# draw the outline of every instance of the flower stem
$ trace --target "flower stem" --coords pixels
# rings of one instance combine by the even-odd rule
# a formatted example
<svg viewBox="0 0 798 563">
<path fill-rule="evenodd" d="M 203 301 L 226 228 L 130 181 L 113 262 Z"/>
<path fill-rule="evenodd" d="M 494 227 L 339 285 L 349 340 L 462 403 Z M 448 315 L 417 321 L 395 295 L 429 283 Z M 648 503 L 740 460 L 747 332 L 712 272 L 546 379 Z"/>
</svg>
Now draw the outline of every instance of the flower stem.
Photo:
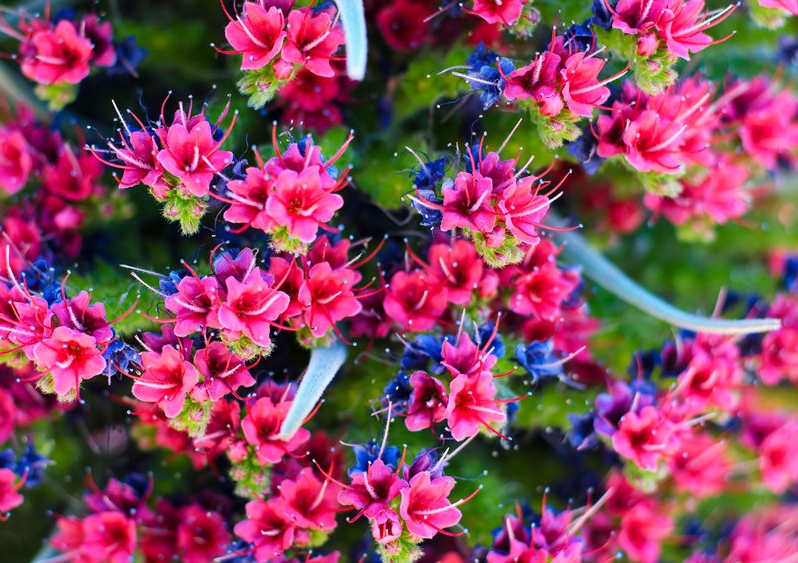
<svg viewBox="0 0 798 563">
<path fill-rule="evenodd" d="M 342 342 L 338 341 L 329 347 L 319 347 L 312 350 L 307 369 L 302 378 L 290 409 L 282 425 L 278 439 L 287 441 L 293 436 L 305 421 L 306 417 L 310 414 L 320 399 L 323 393 L 345 361 L 347 354 L 347 348 Z"/>
<path fill-rule="evenodd" d="M 346 55 L 347 75 L 351 80 L 362 81 L 365 75 L 367 58 L 367 36 L 363 0 L 335 0 L 340 16 L 344 31 L 346 44 Z"/>
<path fill-rule="evenodd" d="M 563 243 L 563 254 L 582 266 L 584 275 L 614 295 L 654 317 L 678 327 L 697 332 L 721 334 L 746 334 L 766 332 L 779 329 L 782 321 L 772 318 L 732 320 L 710 318 L 689 313 L 677 308 L 651 293 L 632 280 L 599 252 L 588 244 L 582 236 L 575 231 L 552 232 L 554 237 Z"/>
</svg>

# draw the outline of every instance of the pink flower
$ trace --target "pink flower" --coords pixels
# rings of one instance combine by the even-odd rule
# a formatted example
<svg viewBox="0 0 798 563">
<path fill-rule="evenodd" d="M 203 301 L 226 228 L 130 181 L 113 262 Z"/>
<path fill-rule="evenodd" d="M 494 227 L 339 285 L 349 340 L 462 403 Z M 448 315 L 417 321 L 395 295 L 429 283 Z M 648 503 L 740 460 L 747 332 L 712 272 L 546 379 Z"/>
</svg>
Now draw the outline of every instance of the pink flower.
<svg viewBox="0 0 798 563">
<path fill-rule="evenodd" d="M 287 41 L 283 47 L 281 56 L 285 62 L 302 65 L 314 74 L 324 77 L 331 77 L 335 74 L 330 64 L 330 60 L 339 47 L 345 43 L 344 34 L 338 26 L 333 27 L 333 23 L 329 13 L 323 12 L 314 15 L 310 9 L 292 10 L 287 17 Z"/>
<path fill-rule="evenodd" d="M 423 371 L 416 371 L 410 376 L 409 383 L 413 390 L 405 420 L 406 427 L 411 431 L 416 431 L 431 427 L 435 423 L 444 420 L 446 408 L 448 404 L 448 396 L 442 382 Z"/>
<path fill-rule="evenodd" d="M 227 289 L 227 300 L 222 303 L 218 311 L 219 323 L 228 334 L 226 338 L 236 338 L 235 334 L 242 334 L 253 341 L 257 345 L 267 349 L 271 345 L 270 332 L 272 323 L 287 307 L 289 303 L 289 298 L 284 292 L 276 290 L 266 280 L 257 266 L 243 282 L 229 276 L 225 281 Z"/>
<path fill-rule="evenodd" d="M 46 85 L 61 83 L 77 84 L 85 78 L 90 72 L 89 63 L 93 56 L 93 47 L 90 40 L 78 34 L 75 24 L 67 19 L 63 19 L 57 23 L 53 29 L 45 28 L 37 29 L 23 45 L 26 51 L 30 50 L 30 54 L 21 58 L 21 70 L 24 75 L 35 82 Z"/>
<path fill-rule="evenodd" d="M 513 280 L 514 293 L 510 297 L 508 303 L 510 310 L 519 315 L 533 315 L 538 318 L 546 320 L 554 320 L 560 312 L 561 306 L 576 288 L 578 281 L 569 276 L 552 262 L 548 262 L 539 267 L 527 268 L 530 273 L 524 273 Z"/>
<path fill-rule="evenodd" d="M 96 303 L 89 305 L 91 297 L 86 291 L 82 291 L 77 295 L 71 298 L 63 299 L 51 306 L 51 310 L 58 319 L 59 324 L 94 337 L 98 346 L 103 346 L 109 343 L 114 337 L 114 332 L 106 318 L 105 307 L 103 303 Z"/>
<path fill-rule="evenodd" d="M 244 2 L 241 14 L 234 19 L 228 15 L 231 21 L 225 28 L 225 37 L 235 51 L 227 54 L 243 54 L 241 70 L 256 70 L 265 66 L 279 53 L 285 38 L 285 23 L 282 10 L 275 6 L 267 8 L 258 2 Z"/>
<path fill-rule="evenodd" d="M 535 177 L 527 177 L 508 187 L 502 195 L 502 199 L 499 203 L 499 211 L 506 224 L 506 228 L 519 240 L 533 246 L 539 242 L 540 236 L 537 230 L 541 225 L 542 220 L 549 210 L 550 200 L 546 197 L 538 194 L 538 189 L 532 189 Z"/>
<path fill-rule="evenodd" d="M 103 512 L 98 514 L 89 515 L 83 521 L 83 540 L 80 550 L 82 554 L 87 556 L 96 562 L 121 563 L 129 563 L 137 544 L 136 527 L 134 520 L 128 518 L 120 512 Z"/>
<path fill-rule="evenodd" d="M 43 180 L 46 189 L 51 193 L 73 202 L 82 201 L 98 193 L 102 193 L 103 187 L 97 182 L 104 171 L 103 164 L 90 154 L 84 153 L 75 154 L 71 146 L 65 144 L 59 153 L 56 165 L 45 167 Z"/>
<path fill-rule="evenodd" d="M 377 542 L 381 544 L 389 544 L 399 539 L 402 533 L 402 525 L 398 515 L 393 510 L 387 509 L 379 512 L 371 519 L 372 535 Z"/>
<path fill-rule="evenodd" d="M 256 500 L 247 503 L 246 510 L 247 519 L 236 524 L 234 531 L 236 535 L 255 545 L 255 556 L 258 561 L 271 561 L 275 560 L 291 547 L 306 545 L 309 541 L 309 535 L 305 532 L 299 530 L 293 520 L 287 515 L 285 501 L 280 497 L 272 497 L 268 501 Z"/>
<path fill-rule="evenodd" d="M 798 450 L 795 438 L 798 431 L 798 422 L 791 419 L 765 437 L 759 448 L 760 457 L 759 462 L 763 483 L 772 491 L 777 494 L 782 494 L 790 487 L 798 481 Z"/>
<path fill-rule="evenodd" d="M 214 141 L 211 124 L 203 117 L 186 124 L 186 116 L 179 112 L 180 120 L 176 119 L 169 127 L 164 127 L 159 130 L 159 136 L 164 148 L 157 154 L 157 159 L 166 171 L 179 179 L 188 193 L 198 197 L 208 195 L 211 182 L 216 174 L 229 165 L 234 160 L 231 152 L 218 150 L 222 141 Z"/>
<path fill-rule="evenodd" d="M 0 468 L 0 521 L 3 514 L 22 504 L 24 497 L 17 492 L 23 485 L 23 481 L 17 482 L 17 476 L 11 469 L 5 468 Z"/>
<path fill-rule="evenodd" d="M 505 26 L 511 26 L 520 18 L 524 5 L 528 0 L 474 0 L 471 12 L 489 23 L 494 24 L 499 23 Z"/>
<path fill-rule="evenodd" d="M 266 210 L 266 203 L 274 186 L 274 181 L 272 177 L 260 168 L 248 167 L 246 171 L 246 176 L 244 180 L 233 180 L 227 183 L 231 204 L 224 214 L 224 219 L 231 223 L 242 223 L 265 232 L 270 232 L 275 225 L 273 220 Z"/>
<path fill-rule="evenodd" d="M 544 116 L 558 116 L 565 105 L 557 90 L 562 59 L 560 55 L 556 54 L 550 50 L 539 54 L 535 58 L 529 65 L 514 70 L 507 79 L 507 84 L 504 91 L 504 95 L 507 100 L 525 100 L 531 98 L 540 104 L 540 111 Z"/>
<path fill-rule="evenodd" d="M 656 563 L 659 559 L 662 541 L 669 536 L 674 527 L 673 519 L 662 513 L 649 503 L 638 503 L 622 516 L 620 532 L 617 537 L 619 545 L 630 559 L 644 563 Z"/>
<path fill-rule="evenodd" d="M 101 353 L 97 348 L 95 338 L 91 336 L 65 326 L 56 327 L 51 336 L 44 339 L 33 347 L 33 353 L 36 363 L 40 370 L 49 372 L 53 379 L 55 392 L 62 396 L 67 396 L 78 389 L 81 380 L 88 379 L 102 373 L 106 366 L 106 362 Z"/>
<path fill-rule="evenodd" d="M 143 401 L 158 404 L 168 418 L 173 418 L 179 415 L 183 408 L 186 397 L 199 382 L 199 377 L 195 366 L 185 359 L 182 353 L 170 345 L 165 345 L 160 353 L 152 352 L 141 352 L 141 362 L 144 369 L 142 375 L 135 380 L 132 390 L 134 396 Z"/>
<path fill-rule="evenodd" d="M 7 194 L 12 195 L 24 188 L 33 167 L 33 160 L 25 137 L 20 131 L 2 127 L 0 131 L 0 186 Z"/>
<path fill-rule="evenodd" d="M 487 233 L 491 231 L 495 225 L 497 217 L 496 211 L 491 205 L 491 198 L 493 187 L 491 178 L 483 177 L 478 171 L 474 174 L 466 172 L 459 172 L 454 181 L 448 178 L 444 182 L 442 190 L 443 202 L 441 230 L 449 231 L 459 227 L 477 232 Z"/>
<path fill-rule="evenodd" d="M 397 472 L 385 464 L 381 459 L 377 460 L 369 464 L 367 470 L 356 473 L 351 477 L 352 482 L 350 486 L 341 490 L 338 495 L 338 501 L 341 505 L 354 507 L 362 511 L 367 518 L 372 518 L 381 512 L 389 509 L 389 503 L 400 495 L 400 492 L 408 487 L 407 481 L 398 477 Z"/>
<path fill-rule="evenodd" d="M 177 527 L 177 546 L 181 553 L 180 560 L 186 563 L 204 563 L 226 553 L 226 548 L 231 542 L 230 534 L 226 530 L 225 521 L 221 514 L 215 511 L 211 511 L 197 505 L 191 505 L 181 510 L 180 521 Z"/>
<path fill-rule="evenodd" d="M 323 531 L 329 531 L 336 527 L 335 516 L 339 505 L 337 499 L 341 487 L 328 479 L 322 483 L 309 468 L 304 468 L 299 474 L 295 480 L 287 479 L 280 482 L 280 495 L 285 502 L 285 508 L 287 516 L 295 521 L 297 527 Z"/>
<path fill-rule="evenodd" d="M 639 413 L 629 412 L 622 416 L 618 425 L 618 431 L 612 435 L 612 441 L 613 449 L 620 455 L 632 461 L 641 468 L 650 471 L 656 471 L 659 461 L 671 453 L 671 436 L 674 431 L 674 425 L 664 417 L 660 411 L 654 406 L 646 406 Z"/>
<path fill-rule="evenodd" d="M 210 343 L 207 347 L 199 350 L 194 354 L 193 361 L 202 380 L 200 384 L 192 390 L 192 398 L 200 402 L 209 400 L 215 403 L 230 392 L 234 393 L 240 387 L 252 387 L 256 382 L 246 367 L 245 361 L 240 357 L 230 352 L 227 346 L 223 342 L 215 341 Z"/>
<path fill-rule="evenodd" d="M 246 416 L 240 424 L 247 442 L 255 448 L 257 458 L 262 463 L 278 463 L 286 453 L 294 451 L 297 447 L 308 440 L 310 433 L 307 429 L 300 428 L 287 442 L 277 438 L 280 433 L 282 424 L 293 402 L 287 400 L 274 403 L 270 398 L 262 397 L 248 407 Z"/>
<path fill-rule="evenodd" d="M 651 30 L 659 23 L 664 11 L 668 6 L 669 0 L 619 0 L 612 11 L 613 18 L 612 27 L 620 30 L 627 34 L 632 34 L 634 35 L 646 33 Z"/>
<path fill-rule="evenodd" d="M 318 338 L 324 336 L 335 323 L 343 319 L 354 316 L 361 311 L 362 306 L 353 293 L 354 285 L 361 275 L 349 268 L 332 269 L 326 261 L 311 266 L 307 273 L 307 278 L 299 289 L 297 296 L 299 302 L 305 309 L 303 319 L 314 337 Z"/>
<path fill-rule="evenodd" d="M 490 422 L 503 422 L 506 418 L 505 413 L 498 405 L 495 398 L 496 390 L 490 372 L 482 372 L 475 376 L 459 375 L 451 382 L 450 387 L 449 401 L 445 413 L 448 427 L 454 439 L 460 441 L 477 433 L 480 425 L 490 428 Z"/>
<path fill-rule="evenodd" d="M 597 57 L 591 57 L 582 52 L 578 52 L 571 55 L 567 58 L 560 73 L 563 81 L 562 96 L 569 110 L 575 115 L 585 117 L 591 117 L 594 109 L 606 101 L 610 94 L 609 89 L 603 84 L 618 77 L 618 75 L 601 82 L 597 78 L 605 63 Z"/>
<path fill-rule="evenodd" d="M 200 278 L 190 275 L 182 278 L 176 285 L 176 293 L 166 297 L 164 304 L 167 309 L 176 315 L 174 330 L 175 335 L 185 337 L 201 331 L 206 327 L 218 324 L 215 316 L 223 295 L 217 278 L 212 276 Z"/>
<path fill-rule="evenodd" d="M 718 224 L 724 224 L 731 218 L 740 217 L 748 211 L 751 205 L 751 194 L 743 185 L 749 177 L 748 168 L 734 164 L 729 157 L 723 156 L 712 170 L 702 178 L 695 182 L 681 180 L 682 191 L 675 197 L 661 197 L 651 193 L 645 193 L 644 202 L 647 207 L 655 212 L 661 212 L 668 220 L 677 225 L 683 224 L 691 220 L 698 221 L 709 219 Z"/>
<path fill-rule="evenodd" d="M 425 21 L 433 12 L 428 3 L 411 0 L 394 0 L 381 7 L 376 16 L 376 23 L 383 37 L 390 48 L 396 51 L 410 51 L 419 48 L 425 40 L 429 27 L 429 22 Z"/>
<path fill-rule="evenodd" d="M 483 260 L 479 257 L 473 244 L 466 240 L 458 239 L 451 244 L 433 244 L 429 249 L 428 253 L 429 267 L 428 271 L 436 275 L 441 281 L 446 290 L 447 300 L 451 303 L 459 305 L 467 305 L 476 291 L 481 298 L 486 294 L 491 294 L 496 291 L 497 279 L 488 275 L 489 270 L 485 266 Z"/>
<path fill-rule="evenodd" d="M 452 477 L 442 476 L 431 479 L 429 472 L 424 471 L 412 477 L 407 488 L 401 489 L 401 499 L 399 512 L 409 532 L 418 538 L 432 538 L 440 531 L 455 525 L 460 521 L 461 513 L 447 498 L 456 483 Z"/>
<path fill-rule="evenodd" d="M 285 170 L 278 176 L 272 192 L 266 203 L 266 210 L 275 225 L 286 227 L 290 235 L 305 243 L 311 243 L 315 238 L 320 224 L 324 224 L 331 219 L 335 212 L 343 206 L 343 199 L 340 195 L 331 193 L 324 189 L 320 176 L 321 170 L 317 167 L 312 165 L 298 174 L 291 170 Z"/>
<path fill-rule="evenodd" d="M 728 475 L 733 471 L 732 464 L 726 455 L 728 448 L 726 442 L 703 433 L 684 433 L 680 438 L 677 450 L 667 460 L 668 469 L 676 487 L 700 498 L 721 494 L 728 485 Z"/>
<path fill-rule="evenodd" d="M 404 330 L 419 331 L 430 330 L 445 312 L 447 306 L 445 288 L 437 284 L 430 284 L 430 277 L 420 270 L 415 270 L 409 274 L 402 271 L 397 272 L 392 276 L 384 299 L 383 306 L 386 313 L 392 320 Z"/>
</svg>

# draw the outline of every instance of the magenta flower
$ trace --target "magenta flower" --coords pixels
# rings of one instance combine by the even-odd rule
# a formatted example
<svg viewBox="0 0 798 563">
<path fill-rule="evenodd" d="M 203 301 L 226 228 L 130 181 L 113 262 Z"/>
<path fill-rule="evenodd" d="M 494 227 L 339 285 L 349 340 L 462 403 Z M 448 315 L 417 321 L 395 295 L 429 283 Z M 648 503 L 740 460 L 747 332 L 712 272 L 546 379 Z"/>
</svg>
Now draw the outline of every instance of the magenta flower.
<svg viewBox="0 0 798 563">
<path fill-rule="evenodd" d="M 580 51 L 568 57 L 565 61 L 563 67 L 560 71 L 563 83 L 562 90 L 562 96 L 569 111 L 578 116 L 591 117 L 594 109 L 606 101 L 610 94 L 609 88 L 605 87 L 606 83 L 619 77 L 620 73 L 604 81 L 598 81 L 598 75 L 604 66 L 605 62 L 597 57 L 591 57 Z"/>
<path fill-rule="evenodd" d="M 86 291 L 82 291 L 77 295 L 71 298 L 63 299 L 51 306 L 51 310 L 58 320 L 59 324 L 94 337 L 98 346 L 103 346 L 109 343 L 114 337 L 114 332 L 106 318 L 105 304 L 99 302 L 89 305 L 91 297 Z"/>
<path fill-rule="evenodd" d="M 85 153 L 75 154 L 70 145 L 66 144 L 60 150 L 57 162 L 51 166 L 46 166 L 43 179 L 46 189 L 51 193 L 73 202 L 83 201 L 91 196 L 103 192 L 104 188 L 97 183 L 104 171 L 103 164 L 90 154 Z"/>
<path fill-rule="evenodd" d="M 196 504 L 181 509 L 180 521 L 177 527 L 177 546 L 181 554 L 180 560 L 185 563 L 203 563 L 225 554 L 226 548 L 231 542 L 231 536 L 226 529 L 225 520 L 218 512 L 208 510 Z"/>
<path fill-rule="evenodd" d="M 170 126 L 161 128 L 158 133 L 164 148 L 157 154 L 157 160 L 165 170 L 180 180 L 188 193 L 198 197 L 208 195 L 211 182 L 215 175 L 232 163 L 233 157 L 231 152 L 218 150 L 222 142 L 214 140 L 211 124 L 200 114 L 202 118 L 189 121 L 185 114 L 178 112 L 175 120 Z"/>
<path fill-rule="evenodd" d="M 618 425 L 618 431 L 612 435 L 612 441 L 613 449 L 620 455 L 634 462 L 638 467 L 651 471 L 656 471 L 660 460 L 669 456 L 672 452 L 672 436 L 675 429 L 673 423 L 666 419 L 656 406 L 646 406 L 638 412 L 629 412 L 623 415 Z"/>
<path fill-rule="evenodd" d="M 295 521 L 298 527 L 314 530 L 329 531 L 336 527 L 335 517 L 339 506 L 337 499 L 341 487 L 328 479 L 322 482 L 315 476 L 311 470 L 306 468 L 301 471 L 295 480 L 287 479 L 280 482 L 280 496 L 285 502 L 285 512 L 288 517 Z"/>
<path fill-rule="evenodd" d="M 557 89 L 562 58 L 550 50 L 537 55 L 533 61 L 528 65 L 514 70 L 507 79 L 507 84 L 504 91 L 505 98 L 510 101 L 532 99 L 539 103 L 541 114 L 552 117 L 559 115 L 565 105 Z"/>
<path fill-rule="evenodd" d="M 434 244 L 429 248 L 428 255 L 429 264 L 428 271 L 439 278 L 446 291 L 447 300 L 451 303 L 459 305 L 467 305 L 476 291 L 481 297 L 486 293 L 490 294 L 495 292 L 498 279 L 494 276 L 485 275 L 489 272 L 482 259 L 478 257 L 475 246 L 467 240 L 457 239 L 451 244 Z"/>
<path fill-rule="evenodd" d="M 234 18 L 228 14 L 230 21 L 225 28 L 225 37 L 235 51 L 226 54 L 243 54 L 241 70 L 257 70 L 267 65 L 280 51 L 286 36 L 284 28 L 285 24 L 282 10 L 275 6 L 267 7 L 257 2 L 245 2 L 240 15 Z"/>
<path fill-rule="evenodd" d="M 612 11 L 613 18 L 612 27 L 620 30 L 625 33 L 634 35 L 647 33 L 657 26 L 662 16 L 664 11 L 669 6 L 669 0 L 619 0 Z"/>
<path fill-rule="evenodd" d="M 459 227 L 482 233 L 490 232 L 495 226 L 497 215 L 495 210 L 491 205 L 491 199 L 493 187 L 491 178 L 483 177 L 480 173 L 472 174 L 465 172 L 459 172 L 454 181 L 448 178 L 444 182 L 442 190 L 443 201 L 441 229 L 445 231 L 449 231 Z"/>
<path fill-rule="evenodd" d="M 151 403 L 157 403 L 168 418 L 173 418 L 179 415 L 183 408 L 186 397 L 199 382 L 199 375 L 194 365 L 187 360 L 181 352 L 171 345 L 165 345 L 160 353 L 152 352 L 141 352 L 141 361 L 143 368 L 142 376 L 136 378 L 132 390 L 133 395 L 140 400 Z"/>
<path fill-rule="evenodd" d="M 496 394 L 496 389 L 493 383 L 493 377 L 490 372 L 482 372 L 475 376 L 459 375 L 451 382 L 450 387 L 449 401 L 445 413 L 448 427 L 454 440 L 461 441 L 478 433 L 480 424 L 490 429 L 490 423 L 502 422 L 507 418 L 504 410 L 499 407 L 495 398 Z"/>
<path fill-rule="evenodd" d="M 445 388 L 442 382 L 423 371 L 416 371 L 410 376 L 409 383 L 413 389 L 405 419 L 406 428 L 411 431 L 416 431 L 431 427 L 435 423 L 444 420 L 446 408 L 449 401 Z"/>
<path fill-rule="evenodd" d="M 77 392 L 81 380 L 88 379 L 102 373 L 106 366 L 106 362 L 97 346 L 96 338 L 65 326 L 56 327 L 51 336 L 44 339 L 33 347 L 33 355 L 37 365 L 41 371 L 49 372 L 53 379 L 55 392 L 62 396 L 69 396 L 73 391 Z"/>
<path fill-rule="evenodd" d="M 398 515 L 392 510 L 387 509 L 379 512 L 371 519 L 371 525 L 372 535 L 377 542 L 384 545 L 392 543 L 400 538 L 403 530 L 401 521 Z"/>
<path fill-rule="evenodd" d="M 0 521 L 4 519 L 1 513 L 6 513 L 22 504 L 24 497 L 17 492 L 23 486 L 23 481 L 17 482 L 17 476 L 11 469 L 5 468 L 0 468 Z"/>
<path fill-rule="evenodd" d="M 52 29 L 41 27 L 35 30 L 20 48 L 25 54 L 20 60 L 21 70 L 24 75 L 35 82 L 46 85 L 60 83 L 79 84 L 90 72 L 89 64 L 94 54 L 92 43 L 88 38 L 79 35 L 78 30 L 73 22 L 63 18 Z"/>
<path fill-rule="evenodd" d="M 444 529 L 455 525 L 460 521 L 461 513 L 447 498 L 455 485 L 455 481 L 452 477 L 442 476 L 431 479 L 430 472 L 424 471 L 412 476 L 408 487 L 402 489 L 399 512 L 409 532 L 418 538 L 431 538 Z"/>
<path fill-rule="evenodd" d="M 293 546 L 299 546 L 306 545 L 309 541 L 309 534 L 305 531 L 298 529 L 295 523 L 287 514 L 285 501 L 280 497 L 272 497 L 268 501 L 256 500 L 247 503 L 246 508 L 247 519 L 236 524 L 234 530 L 236 535 L 253 544 L 255 548 L 255 556 L 258 561 L 275 561 L 287 550 Z"/>
<path fill-rule="evenodd" d="M 201 378 L 200 384 L 192 390 L 191 397 L 200 403 L 209 400 L 215 403 L 229 393 L 235 393 L 239 387 L 252 387 L 256 382 L 246 367 L 245 361 L 240 357 L 230 352 L 227 346 L 220 341 L 209 342 L 206 348 L 201 349 L 196 352 L 192 360 Z"/>
<path fill-rule="evenodd" d="M 286 62 L 303 66 L 313 73 L 323 77 L 331 77 L 335 74 L 330 64 L 331 57 L 345 41 L 344 34 L 338 26 L 334 25 L 330 13 L 322 12 L 314 15 L 310 9 L 292 10 L 287 17 L 287 39 L 282 51 L 282 59 Z"/>
<path fill-rule="evenodd" d="M 499 23 L 505 26 L 511 26 L 520 18 L 524 5 L 528 0 L 474 0 L 472 8 L 470 12 L 480 17 L 488 23 L 493 24 Z"/>
<path fill-rule="evenodd" d="M 278 439 L 282 424 L 292 405 L 292 401 L 280 401 L 275 404 L 271 399 L 264 397 L 259 399 L 248 407 L 247 414 L 240 424 L 248 444 L 254 446 L 258 460 L 262 463 L 278 463 L 286 453 L 294 451 L 297 447 L 309 439 L 310 433 L 307 429 L 301 428 L 287 441 Z"/>
<path fill-rule="evenodd" d="M 290 235 L 305 243 L 314 242 L 319 226 L 331 219 L 335 212 L 343 206 L 343 199 L 340 195 L 331 193 L 324 189 L 320 176 L 320 169 L 314 165 L 298 174 L 291 170 L 285 170 L 278 176 L 272 193 L 266 203 L 266 210 L 275 225 L 286 227 Z"/>
<path fill-rule="evenodd" d="M 340 320 L 353 316 L 360 312 L 362 308 L 353 291 L 355 283 L 360 279 L 360 275 L 354 270 L 347 268 L 332 269 L 328 262 L 321 262 L 310 267 L 307 273 L 307 278 L 298 290 L 297 298 L 299 302 L 305 309 L 303 319 L 314 337 L 321 337 Z"/>
<path fill-rule="evenodd" d="M 120 512 L 109 511 L 87 516 L 82 522 L 83 532 L 83 540 L 80 550 L 81 554 L 94 562 L 106 561 L 110 563 L 129 563 L 132 557 L 137 544 L 136 525 L 134 520 L 128 518 Z"/>
<path fill-rule="evenodd" d="M 273 188 L 274 182 L 272 178 L 260 168 L 248 167 L 246 171 L 246 176 L 244 180 L 232 180 L 226 185 L 229 191 L 230 207 L 224 212 L 224 219 L 231 223 L 243 223 L 247 226 L 269 232 L 275 227 L 275 223 L 266 210 L 266 204 Z"/>
<path fill-rule="evenodd" d="M 441 285 L 429 283 L 430 277 L 420 270 L 415 270 L 409 274 L 402 271 L 397 272 L 392 276 L 384 299 L 383 306 L 388 317 L 405 330 L 418 331 L 430 330 L 446 311 L 447 304 L 445 288 Z"/>
<path fill-rule="evenodd" d="M 212 276 L 200 278 L 192 276 L 185 276 L 176 286 L 177 292 L 167 297 L 163 305 L 176 316 L 174 331 L 175 335 L 185 337 L 197 332 L 201 332 L 204 327 L 217 325 L 215 315 L 223 295 L 217 278 Z"/>
<path fill-rule="evenodd" d="M 338 501 L 341 505 L 354 507 L 370 519 L 385 510 L 390 510 L 389 505 L 395 498 L 399 497 L 400 493 L 408 487 L 407 481 L 398 477 L 397 472 L 380 459 L 370 462 L 366 470 L 351 475 L 352 485 L 341 490 L 338 495 Z"/>
<path fill-rule="evenodd" d="M 7 194 L 12 195 L 24 188 L 33 169 L 33 160 L 25 137 L 20 131 L 2 127 L 0 131 L 0 186 Z"/>
<path fill-rule="evenodd" d="M 219 323 L 225 331 L 225 338 L 235 339 L 237 334 L 242 334 L 263 348 L 269 348 L 271 344 L 270 333 L 272 323 L 288 307 L 289 299 L 285 293 L 274 289 L 262 273 L 260 269 L 256 267 L 242 282 L 231 276 L 225 280 L 227 291 L 227 299 L 220 306 L 218 312 Z"/>
<path fill-rule="evenodd" d="M 642 502 L 633 506 L 622 516 L 620 530 L 617 537 L 620 548 L 632 559 L 641 563 L 655 563 L 659 560 L 659 556 L 661 551 L 662 541 L 670 535 L 675 525 L 673 519 L 667 515 L 658 507 L 650 502 Z"/>
</svg>

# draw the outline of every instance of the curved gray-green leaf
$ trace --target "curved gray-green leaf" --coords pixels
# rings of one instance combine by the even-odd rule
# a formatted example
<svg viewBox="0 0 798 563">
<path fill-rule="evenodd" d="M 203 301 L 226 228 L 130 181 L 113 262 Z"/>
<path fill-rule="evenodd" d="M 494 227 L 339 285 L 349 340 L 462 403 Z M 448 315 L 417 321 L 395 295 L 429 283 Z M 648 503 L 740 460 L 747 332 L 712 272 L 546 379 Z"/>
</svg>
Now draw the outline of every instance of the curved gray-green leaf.
<svg viewBox="0 0 798 563">
<path fill-rule="evenodd" d="M 307 417 L 313 410 L 320 399 L 323 393 L 345 361 L 347 354 L 347 348 L 342 342 L 338 341 L 329 347 L 320 347 L 312 349 L 307 369 L 300 382 L 291 407 L 282 425 L 278 439 L 287 441 L 295 434 Z"/>
<path fill-rule="evenodd" d="M 362 81 L 365 75 L 367 58 L 367 39 L 364 9 L 362 0 L 334 0 L 338 7 L 346 41 L 346 64 L 348 77 L 353 80 Z"/>
</svg>

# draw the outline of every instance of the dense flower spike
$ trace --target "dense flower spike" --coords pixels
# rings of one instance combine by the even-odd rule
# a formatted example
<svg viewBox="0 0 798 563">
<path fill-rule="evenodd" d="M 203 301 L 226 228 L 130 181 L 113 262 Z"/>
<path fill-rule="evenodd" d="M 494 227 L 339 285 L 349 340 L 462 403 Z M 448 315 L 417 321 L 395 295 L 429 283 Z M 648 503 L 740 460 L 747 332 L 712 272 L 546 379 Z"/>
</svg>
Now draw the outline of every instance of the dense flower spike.
<svg viewBox="0 0 798 563">
<path fill-rule="evenodd" d="M 113 29 L 103 12 L 0 9 L 0 28 L 18 65 L 0 72 L 0 531 L 12 560 L 283 563 L 389 562 L 606 563 L 620 557 L 634 563 L 787 560 L 796 552 L 791 498 L 798 489 L 795 394 L 798 374 L 798 256 L 791 240 L 796 141 L 795 41 L 752 28 L 745 17 L 771 26 L 798 10 L 786 0 L 709 7 L 704 0 L 595 0 L 589 8 L 518 0 L 240 1 L 192 10 L 170 23 L 170 7 L 113 9 Z M 95 146 L 84 142 L 104 127 L 83 122 L 112 99 L 116 131 Z M 47 119 L 41 105 L 26 106 L 28 79 L 53 110 L 81 96 L 70 110 Z M 231 72 L 254 113 L 234 94 L 218 100 L 205 78 L 229 86 Z M 152 96 L 198 89 L 208 98 L 152 106 Z M 677 327 L 674 333 L 616 305 L 610 293 Z M 42 548 L 32 517 L 50 508 L 54 530 Z M 663 294 L 713 313 L 702 316 L 675 309 L 631 278 Z M 70 506 L 45 506 L 50 496 L 29 489 L 56 484 Z M 158 55 L 136 72 L 144 53 L 137 41 Z M 113 38 L 121 27 L 137 32 L 120 43 Z"/>
</svg>

